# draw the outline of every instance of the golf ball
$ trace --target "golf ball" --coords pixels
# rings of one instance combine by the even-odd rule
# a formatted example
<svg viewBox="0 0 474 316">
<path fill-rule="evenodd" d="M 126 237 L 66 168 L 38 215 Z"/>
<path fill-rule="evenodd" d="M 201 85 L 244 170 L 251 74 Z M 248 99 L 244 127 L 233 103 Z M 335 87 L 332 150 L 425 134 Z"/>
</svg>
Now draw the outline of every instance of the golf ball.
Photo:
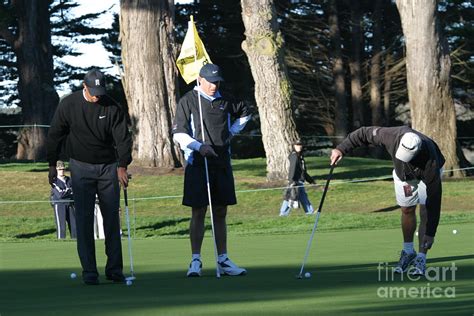
<svg viewBox="0 0 474 316">
<path fill-rule="evenodd" d="M 131 280 L 127 280 L 126 283 L 127 286 L 131 286 L 132 285 L 132 281 Z"/>
<path fill-rule="evenodd" d="M 306 277 L 304 278 L 310 278 L 311 277 L 311 273 L 310 272 L 306 272 L 304 276 Z"/>
<path fill-rule="evenodd" d="M 418 236 L 418 232 L 416 232 L 415 235 Z"/>
<path fill-rule="evenodd" d="M 77 276 L 74 272 L 70 274 L 70 278 L 73 279 L 75 279 Z"/>
<path fill-rule="evenodd" d="M 451 232 L 453 232 L 453 234 L 457 234 L 457 230 L 455 229 Z"/>
</svg>

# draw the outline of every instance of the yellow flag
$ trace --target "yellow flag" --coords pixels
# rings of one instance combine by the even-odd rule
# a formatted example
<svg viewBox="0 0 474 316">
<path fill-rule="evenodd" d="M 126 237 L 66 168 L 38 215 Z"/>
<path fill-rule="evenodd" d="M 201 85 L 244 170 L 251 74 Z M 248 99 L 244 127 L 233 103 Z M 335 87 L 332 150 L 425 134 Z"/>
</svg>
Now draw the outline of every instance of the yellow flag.
<svg viewBox="0 0 474 316">
<path fill-rule="evenodd" d="M 199 35 L 193 21 L 193 17 L 191 15 L 191 19 L 188 23 L 188 29 L 183 42 L 179 56 L 176 62 L 178 68 L 184 80 L 188 84 L 194 80 L 196 80 L 200 70 L 203 65 L 208 63 L 212 63 L 199 36 Z"/>
</svg>

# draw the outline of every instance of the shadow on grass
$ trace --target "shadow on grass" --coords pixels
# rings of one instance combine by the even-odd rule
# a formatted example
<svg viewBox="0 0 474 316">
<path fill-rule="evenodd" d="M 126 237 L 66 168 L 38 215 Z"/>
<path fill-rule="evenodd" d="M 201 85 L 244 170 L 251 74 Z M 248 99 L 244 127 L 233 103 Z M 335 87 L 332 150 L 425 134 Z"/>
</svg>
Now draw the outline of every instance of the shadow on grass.
<svg viewBox="0 0 474 316">
<path fill-rule="evenodd" d="M 165 236 L 174 236 L 178 237 L 189 236 L 189 229 L 187 226 L 187 228 L 169 232 L 161 232 L 163 233 L 157 232 L 151 232 L 146 234 L 146 237 Z M 227 223 L 227 227 L 236 226 L 242 225 L 244 223 L 240 222 L 236 222 L 234 223 Z M 206 224 L 204 229 L 206 232 L 212 230 L 212 228 L 210 224 Z M 155 226 L 154 225 L 152 226 L 142 227 L 142 230 L 143 229 Z M 189 218 L 188 218 L 183 221 L 185 222 L 189 222 Z M 183 222 L 181 219 L 180 221 L 175 224 L 177 224 Z"/>
<path fill-rule="evenodd" d="M 424 279 L 413 281 L 396 279 L 388 282 L 378 279 L 377 262 L 368 264 L 324 266 L 308 266 L 307 270 L 313 273 L 312 278 L 300 280 L 295 278 L 299 267 L 291 266 L 266 266 L 250 267 L 248 276 L 242 277 L 224 277 L 216 280 L 213 267 L 206 267 L 201 278 L 186 278 L 183 270 L 156 271 L 140 273 L 140 265 L 135 266 L 137 279 L 131 287 L 118 284 L 112 285 L 101 276 L 101 286 L 84 286 L 80 279 L 69 279 L 70 270 L 64 269 L 4 270 L 0 272 L 3 290 L 2 299 L 9 304 L 2 304 L 2 314 L 9 315 L 50 315 L 53 310 L 55 314 L 73 315 L 78 314 L 145 314 L 149 315 L 162 313 L 175 314 L 199 315 L 262 313 L 274 315 L 295 314 L 338 314 L 357 311 L 365 315 L 380 315 L 382 311 L 390 311 L 413 315 L 422 313 L 429 315 L 440 313 L 445 315 L 452 311 L 468 314 L 472 313 L 473 301 L 464 295 L 453 299 L 444 297 L 430 300 L 428 305 L 425 298 L 385 299 L 377 296 L 377 290 L 382 286 L 390 286 L 408 288 L 426 286 L 428 281 Z M 474 262 L 463 262 L 456 272 L 456 280 L 451 282 L 431 282 L 431 286 L 455 286 L 467 291 L 472 288 Z M 444 262 L 450 266 L 450 261 L 472 259 L 472 255 L 435 258 L 436 262 Z"/>
<path fill-rule="evenodd" d="M 164 233 L 159 234 L 159 236 L 174 236 L 178 237 L 187 236 L 189 235 L 189 229 L 187 228 L 188 229 L 183 229 L 176 231 Z M 206 227 L 205 230 L 206 231 L 211 228 Z M 150 237 L 156 236 L 152 234 L 151 233 Z"/>
<path fill-rule="evenodd" d="M 180 237 L 189 235 L 189 229 L 186 225 L 186 229 L 179 229 L 182 227 L 181 223 L 188 223 L 191 219 L 188 217 L 181 218 L 156 222 L 155 224 L 143 226 L 138 227 L 137 230 L 146 230 L 150 231 L 146 233 L 145 237 L 164 236 L 175 236 Z M 234 223 L 227 223 L 227 227 L 234 226 L 239 226 L 244 224 L 241 222 L 236 222 Z M 205 232 L 211 230 L 211 225 L 206 223 Z M 165 228 L 167 231 L 160 232 L 160 230 Z M 178 230 L 170 231 L 169 230 L 174 228 Z"/>
<path fill-rule="evenodd" d="M 436 263 L 448 261 L 465 260 L 470 259 L 474 259 L 474 254 L 469 255 L 453 256 L 447 257 L 429 258 L 427 259 L 427 263 Z M 474 277 L 474 270 L 470 270 L 473 275 Z"/>
<path fill-rule="evenodd" d="M 143 226 L 138 227 L 137 230 L 144 230 L 148 229 L 157 230 L 168 227 L 173 226 L 175 226 L 183 222 L 189 222 L 189 218 L 178 218 L 180 219 L 167 220 L 161 221 L 151 225 Z"/>
<path fill-rule="evenodd" d="M 21 234 L 16 235 L 15 238 L 24 239 L 33 238 L 51 234 L 56 232 L 56 229 L 42 229 L 44 230 L 37 231 L 37 232 Z"/>
<path fill-rule="evenodd" d="M 394 206 L 392 206 L 376 210 L 372 211 L 374 213 L 384 212 L 388 212 L 396 210 L 400 208 L 400 206 L 396 205 Z"/>
</svg>

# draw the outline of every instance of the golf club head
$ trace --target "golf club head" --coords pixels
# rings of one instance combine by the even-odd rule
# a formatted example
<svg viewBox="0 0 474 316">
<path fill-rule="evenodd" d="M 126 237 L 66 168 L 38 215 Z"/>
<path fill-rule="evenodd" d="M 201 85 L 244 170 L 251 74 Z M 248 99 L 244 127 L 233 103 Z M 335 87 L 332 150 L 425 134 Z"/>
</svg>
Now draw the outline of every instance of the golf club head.
<svg viewBox="0 0 474 316">
<path fill-rule="evenodd" d="M 302 279 L 302 277 L 303 279 L 302 274 L 298 274 L 300 275 L 296 275 L 296 279 Z"/>
<path fill-rule="evenodd" d="M 134 276 L 128 276 L 130 277 L 126 277 L 125 280 L 128 281 L 132 281 L 136 280 L 136 277 Z"/>
</svg>

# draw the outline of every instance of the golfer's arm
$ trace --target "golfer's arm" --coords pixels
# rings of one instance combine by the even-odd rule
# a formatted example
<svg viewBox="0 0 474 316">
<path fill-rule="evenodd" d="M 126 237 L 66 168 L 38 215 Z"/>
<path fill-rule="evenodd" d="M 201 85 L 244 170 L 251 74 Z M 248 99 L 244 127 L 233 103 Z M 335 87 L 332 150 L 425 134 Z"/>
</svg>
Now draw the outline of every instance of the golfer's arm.
<svg viewBox="0 0 474 316">
<path fill-rule="evenodd" d="M 132 159 L 132 139 L 127 126 L 125 115 L 124 113 L 120 111 L 115 118 L 112 128 L 113 130 L 112 134 L 116 145 L 118 157 L 119 167 L 127 168 L 127 166 L 131 163 Z"/>
<path fill-rule="evenodd" d="M 61 190 L 57 185 L 53 183 L 52 194 L 53 201 L 56 201 L 61 199 Z"/>
<path fill-rule="evenodd" d="M 230 133 L 233 135 L 239 134 L 245 127 L 247 123 L 251 118 L 251 115 L 247 115 L 239 118 L 234 121 L 230 128 Z"/>
<path fill-rule="evenodd" d="M 350 153 L 353 149 L 364 146 L 371 145 L 379 145 L 375 141 L 375 137 L 376 131 L 380 128 L 376 127 L 362 127 L 351 133 L 345 138 L 343 142 L 336 147 L 344 155 Z"/>
<path fill-rule="evenodd" d="M 295 178 L 296 167 L 298 158 L 296 155 L 297 154 L 292 153 L 289 158 L 290 162 L 289 172 L 288 179 L 291 182 L 293 182 L 297 181 Z"/>
<path fill-rule="evenodd" d="M 313 182 L 314 180 L 307 172 L 306 170 L 304 174 L 305 180 L 306 181 L 309 183 Z"/>
<path fill-rule="evenodd" d="M 58 160 L 61 142 L 66 138 L 68 131 L 68 126 L 67 121 L 63 112 L 63 108 L 61 104 L 60 104 L 57 109 L 52 120 L 48 134 L 46 143 L 47 151 L 47 161 L 49 162 L 49 166 L 56 166 L 56 161 Z"/>
<path fill-rule="evenodd" d="M 440 177 L 436 177 L 432 182 L 426 184 L 427 188 L 427 198 L 426 203 L 427 219 L 426 230 L 425 234 L 429 236 L 434 237 L 436 233 L 440 218 L 441 203 L 442 191 L 441 181 Z"/>
<path fill-rule="evenodd" d="M 187 149 L 191 149 L 198 152 L 202 144 L 196 140 L 186 133 L 176 133 L 174 134 L 173 135 L 173 140 L 179 144 L 181 149 L 183 150 Z"/>
</svg>

